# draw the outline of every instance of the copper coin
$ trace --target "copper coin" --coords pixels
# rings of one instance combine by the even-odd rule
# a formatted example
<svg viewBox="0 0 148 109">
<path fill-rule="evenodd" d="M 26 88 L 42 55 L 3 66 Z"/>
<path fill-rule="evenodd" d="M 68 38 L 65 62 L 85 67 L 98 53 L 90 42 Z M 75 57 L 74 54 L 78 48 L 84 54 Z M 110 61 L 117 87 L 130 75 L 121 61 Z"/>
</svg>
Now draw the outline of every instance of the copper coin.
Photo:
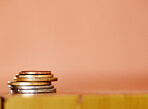
<svg viewBox="0 0 148 109">
<path fill-rule="evenodd" d="M 16 77 L 21 78 L 41 78 L 48 77 L 46 78 L 50 77 L 50 78 L 54 76 L 53 74 L 47 75 L 20 75 L 16 74 Z"/>
<path fill-rule="evenodd" d="M 47 81 L 57 81 L 57 78 L 20 78 L 14 77 L 14 80 L 20 82 L 34 82 Z"/>
<path fill-rule="evenodd" d="M 31 86 L 44 85 L 51 85 L 51 82 L 15 82 L 17 81 L 12 82 L 8 81 L 8 85 L 12 85 L 16 86 L 14 85 L 21 86 L 19 85 L 27 86 Z"/>
<path fill-rule="evenodd" d="M 21 74 L 28 74 L 32 75 L 36 74 L 40 74 L 40 75 L 44 74 L 48 75 L 46 74 L 51 74 L 51 71 L 22 71 L 18 73 Z"/>
</svg>

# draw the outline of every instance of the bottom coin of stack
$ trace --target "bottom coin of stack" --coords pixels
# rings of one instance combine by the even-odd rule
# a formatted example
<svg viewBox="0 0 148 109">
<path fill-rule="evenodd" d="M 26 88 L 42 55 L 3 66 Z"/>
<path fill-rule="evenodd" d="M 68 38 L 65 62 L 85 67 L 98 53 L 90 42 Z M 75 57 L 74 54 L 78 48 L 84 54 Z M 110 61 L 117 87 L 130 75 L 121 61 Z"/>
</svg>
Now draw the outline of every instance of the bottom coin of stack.
<svg viewBox="0 0 148 109">
<path fill-rule="evenodd" d="M 56 88 L 54 88 L 54 86 L 50 83 L 53 81 L 57 81 L 57 78 L 52 75 L 54 74 L 51 74 L 51 71 L 21 71 L 21 73 L 20 71 L 18 75 L 17 73 L 15 78 L 14 76 L 14 81 L 12 82 L 8 81 L 8 87 L 10 88 L 11 92 L 11 94 L 31 94 L 48 93 L 56 93 Z"/>
</svg>

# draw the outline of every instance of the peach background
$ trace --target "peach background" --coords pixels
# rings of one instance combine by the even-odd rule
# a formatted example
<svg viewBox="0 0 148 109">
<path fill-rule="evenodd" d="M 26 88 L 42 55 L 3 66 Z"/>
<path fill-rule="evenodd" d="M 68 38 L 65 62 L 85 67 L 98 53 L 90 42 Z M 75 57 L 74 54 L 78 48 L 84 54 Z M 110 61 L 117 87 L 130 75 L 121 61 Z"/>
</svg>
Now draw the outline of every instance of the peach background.
<svg viewBox="0 0 148 109">
<path fill-rule="evenodd" d="M 59 77 L 59 81 L 55 83 L 55 84 L 59 91 L 64 92 L 90 91 L 113 90 L 117 91 L 122 90 L 148 90 L 148 6 L 148 0 L 0 0 L 0 92 L 8 92 L 7 81 L 12 79 L 17 72 L 21 70 L 52 70 L 55 76 Z"/>
</svg>

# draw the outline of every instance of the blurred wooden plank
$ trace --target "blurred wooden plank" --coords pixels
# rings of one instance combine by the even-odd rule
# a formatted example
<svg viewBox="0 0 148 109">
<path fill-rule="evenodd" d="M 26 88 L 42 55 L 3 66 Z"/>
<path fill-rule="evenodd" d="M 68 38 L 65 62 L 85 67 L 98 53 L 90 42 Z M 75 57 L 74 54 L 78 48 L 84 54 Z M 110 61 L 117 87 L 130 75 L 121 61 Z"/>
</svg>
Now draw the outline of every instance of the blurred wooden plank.
<svg viewBox="0 0 148 109">
<path fill-rule="evenodd" d="M 128 109 L 148 109 L 148 94 L 139 94 L 137 95 L 126 95 L 125 98 L 125 108 Z"/>
<path fill-rule="evenodd" d="M 64 96 L 56 95 L 50 96 L 46 95 L 48 96 L 31 96 L 27 97 L 23 96 L 11 96 L 6 99 L 4 103 L 4 109 L 76 109 L 78 97 L 77 95 L 66 95 L 68 96 L 62 95 Z"/>
<path fill-rule="evenodd" d="M 147 94 L 143 94 L 139 95 L 134 94 L 132 95 L 89 95 L 83 96 L 81 103 L 81 109 L 148 109 L 148 96 Z"/>
<path fill-rule="evenodd" d="M 85 95 L 87 96 L 83 96 L 82 102 L 81 105 L 81 109 L 124 109 L 124 96 L 122 95 Z"/>
<path fill-rule="evenodd" d="M 85 95 L 81 96 L 75 95 L 44 95 L 26 96 L 20 96 L 22 95 L 16 96 L 9 96 L 5 98 L 4 107 L 4 109 L 148 109 L 148 94 L 118 94 L 114 95 L 108 94 L 104 94 L 100 95 Z"/>
</svg>

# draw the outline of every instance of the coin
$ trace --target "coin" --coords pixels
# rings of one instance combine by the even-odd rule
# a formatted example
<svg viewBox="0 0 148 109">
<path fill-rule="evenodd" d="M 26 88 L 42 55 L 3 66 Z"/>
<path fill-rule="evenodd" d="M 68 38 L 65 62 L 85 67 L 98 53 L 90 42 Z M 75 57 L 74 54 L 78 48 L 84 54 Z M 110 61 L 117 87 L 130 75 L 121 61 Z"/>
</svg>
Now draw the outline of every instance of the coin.
<svg viewBox="0 0 148 109">
<path fill-rule="evenodd" d="M 50 71 L 23 71 L 19 72 L 14 78 L 14 81 L 12 82 L 8 81 L 8 86 L 11 92 L 11 94 L 32 94 L 49 93 L 54 93 L 56 92 L 56 88 L 55 90 L 54 85 L 51 85 L 52 80 L 53 81 L 57 81 L 58 78 L 54 77 L 54 75 L 50 73 L 52 72 Z"/>
<path fill-rule="evenodd" d="M 49 85 L 37 86 L 16 86 L 8 85 L 9 88 L 13 90 L 20 89 L 26 90 L 30 90 L 43 89 L 50 89 L 55 87 L 53 85 Z"/>
<path fill-rule="evenodd" d="M 26 82 L 30 82 L 33 81 L 31 82 L 35 81 L 37 82 L 38 81 L 57 81 L 57 78 L 20 78 L 14 77 L 14 80 L 19 82 L 23 81 Z"/>
<path fill-rule="evenodd" d="M 16 81 L 12 82 L 8 81 L 8 85 L 16 85 L 20 86 L 18 85 L 27 86 L 31 86 L 44 85 L 51 85 L 51 82 L 14 82 Z"/>
<path fill-rule="evenodd" d="M 39 78 L 50 77 L 50 78 L 53 77 L 53 74 L 47 75 L 18 75 L 17 73 L 16 77 L 21 78 L 37 78 L 35 77 Z"/>
<path fill-rule="evenodd" d="M 21 74 L 31 74 L 29 75 L 34 74 L 42 74 L 40 75 L 45 74 L 51 74 L 51 71 L 22 71 L 18 73 Z"/>
<path fill-rule="evenodd" d="M 46 89 L 32 90 L 19 90 L 21 89 L 15 90 L 11 90 L 12 95 L 13 94 L 17 94 L 15 93 L 20 94 L 32 94 L 45 93 L 55 93 L 56 91 L 56 89 L 54 88 L 50 89 Z"/>
</svg>

